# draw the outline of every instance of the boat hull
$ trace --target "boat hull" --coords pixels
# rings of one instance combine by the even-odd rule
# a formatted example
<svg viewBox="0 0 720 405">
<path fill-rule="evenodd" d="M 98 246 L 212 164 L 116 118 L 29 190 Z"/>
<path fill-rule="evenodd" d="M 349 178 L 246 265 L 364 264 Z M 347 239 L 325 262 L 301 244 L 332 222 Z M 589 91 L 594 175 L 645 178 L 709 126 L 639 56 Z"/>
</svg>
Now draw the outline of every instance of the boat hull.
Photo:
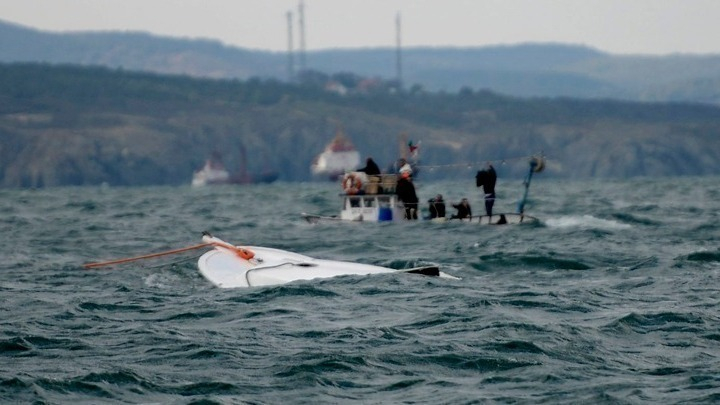
<svg viewBox="0 0 720 405">
<path fill-rule="evenodd" d="M 450 222 L 463 222 L 481 225 L 508 225 L 531 224 L 535 224 L 540 222 L 538 218 L 528 215 L 513 213 L 504 213 L 490 216 L 475 216 L 471 218 L 462 219 L 454 218 L 433 218 L 428 220 L 431 222 L 439 223 Z M 339 216 L 326 216 L 303 213 L 301 215 L 308 223 L 315 224 L 323 222 L 379 222 L 376 220 L 365 220 L 361 215 L 354 218 L 346 218 Z M 395 221 L 405 221 L 401 214 L 396 216 Z"/>
<path fill-rule="evenodd" d="M 523 214 L 513 213 L 502 213 L 489 216 L 485 215 L 462 219 L 455 218 L 451 218 L 444 220 L 451 222 L 464 222 L 473 223 L 481 225 L 502 225 L 525 224 L 539 223 L 539 219 L 535 217 Z M 436 218 L 432 221 L 442 221 L 442 219 Z"/>
<path fill-rule="evenodd" d="M 325 216 L 312 214 L 302 213 L 301 215 L 308 223 L 315 224 L 322 222 L 360 222 L 358 221 L 344 220 L 337 216 Z"/>
<path fill-rule="evenodd" d="M 197 262 L 201 275 L 217 287 L 224 288 L 245 288 L 250 287 L 278 285 L 300 280 L 309 280 L 351 275 L 363 275 L 397 273 L 413 273 L 438 276 L 446 278 L 456 278 L 447 274 L 437 271 L 436 267 L 429 267 L 403 270 L 399 270 L 367 264 L 341 261 L 318 259 L 291 252 L 263 247 L 249 246 L 244 248 L 254 251 L 255 257 L 249 260 L 243 259 L 223 248 L 217 248 L 202 255 Z M 433 268 L 434 272 L 426 271 Z"/>
</svg>

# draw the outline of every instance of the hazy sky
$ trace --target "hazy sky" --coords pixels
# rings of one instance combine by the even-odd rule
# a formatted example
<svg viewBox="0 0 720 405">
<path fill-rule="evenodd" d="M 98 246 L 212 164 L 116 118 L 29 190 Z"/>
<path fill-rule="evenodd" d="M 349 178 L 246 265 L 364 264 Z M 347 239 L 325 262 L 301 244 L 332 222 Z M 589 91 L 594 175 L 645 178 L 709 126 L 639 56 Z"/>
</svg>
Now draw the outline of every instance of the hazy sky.
<svg viewBox="0 0 720 405">
<path fill-rule="evenodd" d="M 395 47 L 395 21 L 397 13 L 401 14 L 403 46 L 479 46 L 536 42 L 555 42 L 587 45 L 606 52 L 628 54 L 720 53 L 720 0 L 305 0 L 306 49 L 374 47 Z M 216 39 L 226 44 L 255 49 L 285 51 L 288 47 L 286 12 L 293 12 L 294 48 L 299 46 L 298 21 L 298 0 L 0 0 L 0 19 L 47 31 L 71 31 L 102 30 L 139 31 L 174 37 Z"/>
</svg>

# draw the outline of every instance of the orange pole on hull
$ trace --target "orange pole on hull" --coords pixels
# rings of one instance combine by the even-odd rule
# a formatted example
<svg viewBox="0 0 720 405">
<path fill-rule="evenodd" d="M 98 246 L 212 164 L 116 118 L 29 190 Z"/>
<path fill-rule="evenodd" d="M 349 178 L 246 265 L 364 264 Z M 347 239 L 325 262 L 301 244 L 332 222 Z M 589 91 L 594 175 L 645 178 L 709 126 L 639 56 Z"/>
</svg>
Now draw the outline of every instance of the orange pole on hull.
<svg viewBox="0 0 720 405">
<path fill-rule="evenodd" d="M 235 254 L 241 258 L 247 260 L 252 259 L 255 255 L 254 251 L 240 247 L 238 247 L 214 237 L 208 233 L 203 236 L 203 240 L 216 247 L 227 250 Z"/>
</svg>

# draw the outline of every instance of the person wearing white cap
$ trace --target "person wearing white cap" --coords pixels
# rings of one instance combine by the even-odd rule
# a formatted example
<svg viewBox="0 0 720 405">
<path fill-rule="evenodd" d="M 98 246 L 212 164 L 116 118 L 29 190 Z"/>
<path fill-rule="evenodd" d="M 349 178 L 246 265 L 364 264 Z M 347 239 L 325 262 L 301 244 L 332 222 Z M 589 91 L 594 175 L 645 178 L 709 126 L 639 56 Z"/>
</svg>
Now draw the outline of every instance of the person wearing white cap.
<svg viewBox="0 0 720 405">
<path fill-rule="evenodd" d="M 396 187 L 396 193 L 400 201 L 402 201 L 405 209 L 405 219 L 411 219 L 415 220 L 419 218 L 417 213 L 419 200 L 416 194 L 415 188 L 411 180 L 410 174 L 408 172 L 404 172 L 399 177 Z"/>
<path fill-rule="evenodd" d="M 413 172 L 411 165 L 403 158 L 398 159 L 398 165 L 399 169 L 398 173 L 401 174 L 408 173 L 409 176 L 412 176 Z"/>
</svg>

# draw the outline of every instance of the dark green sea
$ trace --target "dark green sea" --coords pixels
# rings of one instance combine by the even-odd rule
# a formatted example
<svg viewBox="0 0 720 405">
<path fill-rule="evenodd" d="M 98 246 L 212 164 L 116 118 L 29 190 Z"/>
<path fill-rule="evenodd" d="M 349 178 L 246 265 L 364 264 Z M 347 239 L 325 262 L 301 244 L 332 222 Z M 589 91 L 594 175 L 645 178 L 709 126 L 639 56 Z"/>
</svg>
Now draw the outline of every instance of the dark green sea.
<svg viewBox="0 0 720 405">
<path fill-rule="evenodd" d="M 720 403 L 720 181 L 719 177 L 617 180 L 563 181 L 535 177 L 525 212 L 540 218 L 542 224 L 490 227 L 464 223 L 343 223 L 308 225 L 299 213 L 338 214 L 338 184 L 284 183 L 251 186 L 114 188 L 98 187 L 0 191 L 0 227 L 3 259 L 0 268 L 0 403 L 73 404 L 310 404 L 641 403 Z M 405 274 L 343 277 L 252 289 L 217 289 L 199 275 L 195 261 L 200 251 L 92 270 L 82 268 L 84 263 L 139 255 L 199 244 L 204 229 L 231 243 L 275 247 L 322 258 L 363 262 L 400 269 L 435 263 L 461 281 Z M 472 181 L 417 183 L 421 201 L 441 192 L 449 202 L 468 196 L 476 213 L 483 211 L 480 196 Z M 513 211 L 522 190 L 521 180 L 499 180 L 495 211 Z"/>
</svg>

